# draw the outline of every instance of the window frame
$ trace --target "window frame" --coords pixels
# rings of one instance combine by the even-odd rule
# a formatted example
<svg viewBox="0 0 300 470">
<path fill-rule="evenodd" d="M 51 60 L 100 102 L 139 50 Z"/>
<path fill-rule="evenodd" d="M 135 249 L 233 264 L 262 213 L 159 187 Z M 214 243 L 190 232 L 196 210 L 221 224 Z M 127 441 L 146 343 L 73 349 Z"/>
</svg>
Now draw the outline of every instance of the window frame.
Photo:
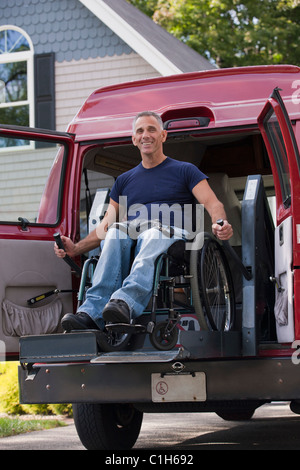
<svg viewBox="0 0 300 470">
<path fill-rule="evenodd" d="M 29 120 L 28 127 L 34 127 L 35 119 L 35 110 L 34 87 L 34 50 L 32 41 L 26 32 L 22 29 L 13 25 L 4 25 L 0 27 L 0 32 L 7 30 L 13 30 L 23 35 L 27 41 L 30 48 L 28 51 L 16 52 L 12 52 L 0 54 L 0 64 L 4 64 L 16 62 L 27 62 L 27 100 L 5 103 L 0 103 L 0 109 L 27 105 L 29 106 Z M 30 149 L 32 146 L 11 146 L 13 147 L 0 148 L 0 152 L 18 151 L 24 149 Z M 4 125 L 8 123 L 0 123 Z"/>
<path fill-rule="evenodd" d="M 258 125 L 265 143 L 270 160 L 274 181 L 276 197 L 276 221 L 278 225 L 291 214 L 298 215 L 297 202 L 297 194 L 299 194 L 299 184 L 300 162 L 299 151 L 297 143 L 290 118 L 280 93 L 280 89 L 276 87 L 271 94 L 258 117 Z M 274 150 L 274 142 L 270 137 L 267 122 L 274 115 L 274 122 L 276 122 L 281 135 L 280 140 L 280 146 L 284 148 L 285 157 L 283 161 L 278 152 Z M 286 181 L 291 188 L 290 194 L 287 194 L 287 190 Z M 281 173 L 284 168 L 287 171 L 285 177 Z M 277 144 L 279 135 L 277 132 Z"/>
<path fill-rule="evenodd" d="M 282 202 L 284 207 L 287 208 L 291 206 L 291 192 L 290 171 L 288 159 L 287 149 L 285 145 L 283 132 L 280 126 L 280 123 L 274 109 L 272 107 L 267 114 L 265 118 L 263 123 L 265 130 L 269 140 L 277 170 L 278 179 L 280 184 Z"/>
<path fill-rule="evenodd" d="M 47 186 L 49 183 L 50 176 L 53 171 L 55 172 L 55 168 L 51 167 L 50 172 L 47 178 L 41 198 L 38 213 L 38 217 L 39 221 L 26 223 L 26 228 L 30 226 L 30 231 L 33 235 L 34 230 L 40 227 L 56 227 L 65 219 L 66 201 L 69 197 L 69 188 L 70 180 L 66 177 L 67 171 L 70 175 L 72 160 L 71 156 L 74 154 L 74 145 L 75 135 L 67 132 L 52 131 L 41 129 L 29 128 L 20 126 L 0 125 L 0 137 L 10 137 L 22 139 L 33 140 L 34 144 L 38 141 L 42 141 L 59 145 L 64 148 L 64 152 L 62 156 L 62 164 L 59 173 L 60 177 L 57 194 L 57 202 L 54 206 L 56 211 L 56 220 L 50 223 L 49 221 L 40 221 L 40 218 L 47 212 L 47 208 L 41 208 L 41 203 L 45 194 L 48 193 L 48 204 L 53 205 L 53 199 L 51 196 L 51 186 L 49 193 Z M 0 236 L 1 230 L 5 227 L 17 227 L 23 224 L 20 220 L 0 220 Z M 29 146 L 23 147 L 29 150 Z M 32 148 L 35 149 L 35 144 Z"/>
</svg>

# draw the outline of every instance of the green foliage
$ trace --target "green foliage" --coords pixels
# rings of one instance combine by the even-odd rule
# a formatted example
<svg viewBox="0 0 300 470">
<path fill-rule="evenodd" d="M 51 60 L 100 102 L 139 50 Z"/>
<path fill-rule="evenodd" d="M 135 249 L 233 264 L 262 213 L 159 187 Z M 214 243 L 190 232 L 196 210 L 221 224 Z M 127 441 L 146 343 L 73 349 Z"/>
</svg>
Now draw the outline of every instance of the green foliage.
<svg viewBox="0 0 300 470">
<path fill-rule="evenodd" d="M 0 366 L 0 412 L 15 414 L 24 414 L 25 412 L 22 407 L 19 403 L 19 396 L 17 382 L 17 363 L 1 363 Z"/>
<path fill-rule="evenodd" d="M 142 0 L 131 0 L 129 3 L 133 4 L 135 7 L 142 11 L 149 16 L 152 16 L 156 10 L 158 1 L 156 0 L 146 0 L 148 1 Z"/>
<path fill-rule="evenodd" d="M 15 415 L 31 414 L 46 415 L 63 415 L 72 416 L 72 406 L 69 404 L 50 404 L 24 405 L 19 403 L 18 371 L 18 362 L 8 362 L 6 363 L 0 363 L 0 412 Z"/>
<path fill-rule="evenodd" d="M 65 423 L 57 419 L 32 419 L 10 418 L 4 417 L 6 418 L 0 418 L 0 438 L 19 434 L 31 431 L 36 431 L 46 429 L 50 429 L 54 427 L 64 426 Z"/>
<path fill-rule="evenodd" d="M 300 34 L 300 0 L 151 0 L 126 0 L 150 16 L 159 24 L 176 37 L 184 42 L 211 61 L 221 67 L 229 67 L 249 65 L 287 63 L 300 66 L 300 49 L 297 44 Z"/>
</svg>

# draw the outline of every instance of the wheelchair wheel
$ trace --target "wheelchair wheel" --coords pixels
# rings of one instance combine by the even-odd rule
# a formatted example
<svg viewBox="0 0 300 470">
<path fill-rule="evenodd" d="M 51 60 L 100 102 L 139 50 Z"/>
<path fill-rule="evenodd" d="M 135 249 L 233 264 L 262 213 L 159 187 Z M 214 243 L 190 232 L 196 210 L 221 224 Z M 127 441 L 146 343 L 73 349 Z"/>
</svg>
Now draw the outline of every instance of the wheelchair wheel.
<svg viewBox="0 0 300 470">
<path fill-rule="evenodd" d="M 235 302 L 233 285 L 230 271 L 226 257 L 220 244 L 210 236 L 205 239 L 202 250 L 191 250 L 191 273 L 192 277 L 191 282 L 194 306 L 201 329 L 205 330 L 210 329 L 220 331 L 229 331 L 233 327 L 235 315 Z"/>
<path fill-rule="evenodd" d="M 126 350 L 132 335 L 131 334 L 108 330 L 107 332 L 102 332 L 97 335 L 97 340 L 100 350 L 104 352 L 110 352 L 117 351 Z"/>
<path fill-rule="evenodd" d="M 150 340 L 152 344 L 156 349 L 161 350 L 169 350 L 175 347 L 177 343 L 178 339 L 178 329 L 175 322 L 170 321 L 166 320 L 157 323 L 154 328 L 150 336 Z"/>
</svg>

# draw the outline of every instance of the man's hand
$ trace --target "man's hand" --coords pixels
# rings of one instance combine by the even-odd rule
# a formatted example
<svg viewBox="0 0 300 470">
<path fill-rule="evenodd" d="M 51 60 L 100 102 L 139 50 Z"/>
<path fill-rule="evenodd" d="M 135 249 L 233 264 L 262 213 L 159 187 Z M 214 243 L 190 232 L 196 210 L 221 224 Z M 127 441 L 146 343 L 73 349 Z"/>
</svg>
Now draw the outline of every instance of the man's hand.
<svg viewBox="0 0 300 470">
<path fill-rule="evenodd" d="M 67 255 L 70 255 L 68 256 L 72 257 L 76 256 L 76 252 L 75 245 L 71 239 L 65 236 L 61 235 L 61 239 L 63 243 L 65 250 L 59 248 L 55 242 L 54 247 L 54 251 L 57 257 L 58 256 L 59 258 L 63 258 Z"/>
<path fill-rule="evenodd" d="M 213 233 L 218 239 L 223 240 L 227 240 L 231 238 L 233 234 L 233 230 L 231 225 L 229 224 L 227 220 L 224 220 L 222 225 L 215 223 L 212 225 L 212 231 Z"/>
</svg>

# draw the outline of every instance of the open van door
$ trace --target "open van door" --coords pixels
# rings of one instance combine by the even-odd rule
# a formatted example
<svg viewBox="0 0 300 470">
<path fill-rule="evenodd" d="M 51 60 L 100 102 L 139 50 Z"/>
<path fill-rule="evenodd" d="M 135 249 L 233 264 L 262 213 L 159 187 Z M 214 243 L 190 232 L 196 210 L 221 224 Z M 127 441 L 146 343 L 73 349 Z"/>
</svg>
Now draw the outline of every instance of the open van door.
<svg viewBox="0 0 300 470">
<path fill-rule="evenodd" d="M 0 360 L 18 358 L 19 336 L 47 334 L 59 331 L 60 319 L 64 313 L 73 309 L 71 271 L 69 267 L 55 256 L 53 250 L 53 234 L 58 231 L 69 235 L 71 229 L 68 225 L 71 220 L 67 212 L 72 205 L 69 200 L 70 171 L 74 144 L 74 139 L 71 134 L 0 125 L 0 159 L 1 164 L 0 183 Z M 59 296 L 54 294 L 61 290 L 69 291 Z"/>
<path fill-rule="evenodd" d="M 289 343 L 295 339 L 296 317 L 296 308 L 297 302 L 295 284 L 298 278 L 299 266 L 299 248 L 297 237 L 297 228 L 300 222 L 298 202 L 299 196 L 299 171 L 300 165 L 299 152 L 292 125 L 278 88 L 275 88 L 272 93 L 258 118 L 259 125 L 269 156 L 273 173 L 276 198 L 276 223 L 274 244 L 275 248 L 275 268 L 274 279 L 276 287 L 276 298 L 274 311 L 276 319 L 277 340 L 281 343 Z"/>
</svg>

